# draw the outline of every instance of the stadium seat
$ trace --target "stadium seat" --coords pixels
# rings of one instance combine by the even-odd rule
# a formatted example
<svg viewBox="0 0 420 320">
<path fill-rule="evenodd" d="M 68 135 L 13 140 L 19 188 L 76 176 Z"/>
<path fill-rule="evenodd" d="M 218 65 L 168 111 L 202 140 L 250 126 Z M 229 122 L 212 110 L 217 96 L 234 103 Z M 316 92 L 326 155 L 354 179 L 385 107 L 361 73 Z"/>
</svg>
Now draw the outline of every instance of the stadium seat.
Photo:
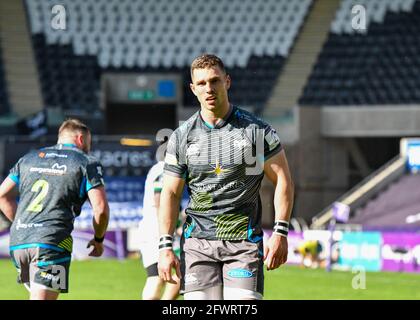
<svg viewBox="0 0 420 320">
<path fill-rule="evenodd" d="M 99 79 L 102 72 L 121 69 L 134 72 L 167 70 L 172 69 L 189 76 L 187 71 L 192 60 L 201 53 L 210 52 L 221 56 L 229 71 L 237 72 L 239 78 L 244 80 L 240 90 L 234 90 L 231 101 L 249 106 L 263 106 L 268 98 L 255 86 L 260 83 L 253 81 L 253 74 L 248 72 L 251 62 L 258 62 L 251 69 L 254 74 L 264 70 L 270 74 L 265 78 L 266 92 L 270 91 L 291 48 L 313 0 L 294 2 L 286 0 L 275 0 L 259 1 L 249 0 L 239 1 L 221 0 L 216 4 L 187 0 L 180 2 L 141 0 L 126 1 L 122 0 L 63 0 L 58 3 L 54 0 L 25 0 L 41 80 L 50 83 L 53 78 L 62 87 L 73 81 L 77 85 L 74 78 L 66 76 L 64 71 L 52 71 L 58 58 L 73 61 L 80 57 L 90 63 L 80 63 L 76 65 L 92 76 L 88 81 L 94 83 L 94 88 L 99 88 Z M 50 25 L 51 7 L 55 4 L 62 4 L 68 13 L 67 30 L 53 30 Z M 47 104 L 60 105 L 61 101 L 66 104 L 66 94 L 43 92 Z M 86 101 L 97 102 L 95 91 L 80 95 L 77 105 L 84 106 Z M 190 89 L 186 85 L 184 95 L 184 105 L 191 106 L 196 104 L 196 98 L 189 93 Z M 260 66 L 270 57 L 278 63 L 268 68 Z M 244 99 L 241 92 L 252 93 Z M 58 53 L 60 47 L 65 48 L 64 52 Z M 49 87 L 43 84 L 43 88 Z"/>
<path fill-rule="evenodd" d="M 415 80 L 420 71 L 419 61 L 420 47 L 419 35 L 420 25 L 420 1 L 410 0 L 383 1 L 369 0 L 343 0 L 332 23 L 329 36 L 308 79 L 299 101 L 300 105 L 354 105 L 403 104 L 420 102 L 414 91 L 406 88 L 416 88 Z M 355 4 L 361 4 L 366 6 L 367 20 L 367 31 L 361 33 L 351 29 L 351 7 Z M 315 96 L 310 93 L 317 91 L 331 91 L 328 95 L 322 94 Z M 322 84 L 324 80 L 330 83 L 326 86 Z M 355 92 L 347 95 L 348 90 Z"/>
</svg>

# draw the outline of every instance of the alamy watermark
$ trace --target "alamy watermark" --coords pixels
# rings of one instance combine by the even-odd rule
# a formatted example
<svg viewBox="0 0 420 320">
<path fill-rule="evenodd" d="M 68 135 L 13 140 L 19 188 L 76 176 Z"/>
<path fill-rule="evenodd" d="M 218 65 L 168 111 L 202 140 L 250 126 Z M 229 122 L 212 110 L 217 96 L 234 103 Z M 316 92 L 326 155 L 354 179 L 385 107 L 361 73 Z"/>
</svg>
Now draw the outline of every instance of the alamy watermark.
<svg viewBox="0 0 420 320">
<path fill-rule="evenodd" d="M 57 30 L 66 30 L 67 16 L 66 10 L 64 6 L 62 5 L 54 5 L 51 10 L 52 15 L 51 24 L 52 29 Z"/>
<path fill-rule="evenodd" d="M 365 290 L 366 288 L 366 269 L 362 266 L 356 266 L 352 268 L 352 273 L 356 275 L 352 278 L 352 282 L 351 284 L 353 289 L 356 290 L 361 290 L 359 289 Z"/>
<path fill-rule="evenodd" d="M 171 129 L 161 129 L 157 134 L 155 139 L 159 142 L 163 142 L 166 138 L 170 141 L 162 144 L 158 149 L 156 155 L 157 160 L 161 160 L 165 158 L 166 163 L 178 166 L 186 165 L 201 166 L 210 164 L 216 167 L 213 169 L 218 173 L 229 172 L 228 166 L 233 165 L 245 165 L 245 175 L 258 175 L 262 173 L 264 169 L 264 153 L 269 152 L 277 147 L 280 143 L 279 137 L 274 129 L 244 129 L 238 128 L 227 132 L 216 130 L 209 133 L 201 129 L 194 129 L 188 132 L 188 138 L 181 141 L 176 141 L 176 137 L 170 140 L 169 139 L 173 132 Z M 165 150 L 168 151 L 164 157 Z"/>
<path fill-rule="evenodd" d="M 62 290 L 67 288 L 66 280 L 67 280 L 65 267 L 61 265 L 54 265 L 46 267 L 39 273 L 40 277 L 48 281 L 51 281 L 51 288 L 57 290 Z"/>
<path fill-rule="evenodd" d="M 362 5 L 354 5 L 351 10 L 352 16 L 351 24 L 353 29 L 357 31 L 362 31 L 360 32 L 366 31 L 366 26 L 367 22 L 366 17 L 366 8 Z"/>
</svg>

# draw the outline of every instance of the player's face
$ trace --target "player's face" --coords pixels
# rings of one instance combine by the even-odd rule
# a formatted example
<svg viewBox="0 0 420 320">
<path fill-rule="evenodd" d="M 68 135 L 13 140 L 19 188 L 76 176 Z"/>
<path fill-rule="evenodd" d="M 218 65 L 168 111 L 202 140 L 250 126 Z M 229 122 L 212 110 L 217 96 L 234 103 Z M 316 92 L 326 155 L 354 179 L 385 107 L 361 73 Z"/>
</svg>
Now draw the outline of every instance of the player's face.
<svg viewBox="0 0 420 320">
<path fill-rule="evenodd" d="M 202 108 L 204 108 L 210 111 L 215 111 L 219 110 L 229 103 L 228 100 L 228 96 L 227 92 L 230 87 L 231 80 L 229 76 L 218 67 L 211 67 L 213 68 L 194 69 L 192 75 L 192 82 L 190 85 L 192 91 L 199 101 Z"/>
</svg>

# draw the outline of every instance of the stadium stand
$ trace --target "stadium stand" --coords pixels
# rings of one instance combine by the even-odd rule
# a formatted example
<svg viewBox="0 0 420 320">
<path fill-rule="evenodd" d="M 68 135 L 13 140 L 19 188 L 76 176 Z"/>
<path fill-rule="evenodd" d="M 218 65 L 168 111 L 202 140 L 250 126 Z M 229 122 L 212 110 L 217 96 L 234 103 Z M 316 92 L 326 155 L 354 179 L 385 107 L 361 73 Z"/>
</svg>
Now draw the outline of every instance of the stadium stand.
<svg viewBox="0 0 420 320">
<path fill-rule="evenodd" d="M 71 46 L 68 44 L 63 45 L 55 44 L 47 45 L 43 35 L 34 35 L 33 40 L 37 63 L 39 67 L 39 75 L 42 88 L 43 97 L 48 107 L 60 107 L 67 110 L 76 109 L 90 111 L 98 107 L 99 73 L 99 69 L 93 56 L 77 56 L 73 54 Z"/>
<path fill-rule="evenodd" d="M 335 19 L 332 23 L 329 37 L 321 52 L 299 100 L 299 104 L 303 106 L 320 105 L 328 106 L 343 105 L 371 105 L 410 104 L 420 102 L 420 62 L 418 58 L 420 54 L 420 1 L 412 0 L 343 0 L 337 12 Z M 356 4 L 361 4 L 366 7 L 367 21 L 367 29 L 359 31 L 353 29 L 351 7 Z"/>
<path fill-rule="evenodd" d="M 9 104 L 6 86 L 5 78 L 4 73 L 5 73 L 2 59 L 1 38 L 0 40 L 0 116 L 5 114 L 8 113 L 9 109 Z"/>
<path fill-rule="evenodd" d="M 53 1 L 27 0 L 26 3 L 46 104 L 66 108 L 82 108 L 90 110 L 98 107 L 97 95 L 101 73 L 107 71 L 151 72 L 174 71 L 180 72 L 189 80 L 189 65 L 193 58 L 204 52 L 212 52 L 221 56 L 225 62 L 234 81 L 231 93 L 231 99 L 234 103 L 258 108 L 264 105 L 303 22 L 312 0 L 290 2 L 285 0 L 253 1 L 220 1 L 215 4 L 197 3 L 191 0 L 176 2 L 142 0 L 130 1 Z M 63 5 L 68 15 L 67 30 L 54 30 L 50 25 L 51 9 L 55 4 Z M 195 100 L 185 80 L 184 95 L 184 106 L 196 105 Z M 84 79 L 84 87 L 80 87 L 80 77 Z M 52 84 L 54 90 L 48 90 Z"/>
<path fill-rule="evenodd" d="M 375 197 L 369 201 L 366 205 L 356 209 L 354 215 L 349 221 L 350 224 L 359 224 L 367 227 L 369 226 L 389 228 L 406 228 L 410 227 L 418 230 L 420 224 L 420 220 L 414 221 L 410 221 L 410 216 L 418 212 L 420 195 L 418 185 L 420 185 L 420 175 L 406 173 L 400 177 L 397 181 L 393 182 Z"/>
</svg>

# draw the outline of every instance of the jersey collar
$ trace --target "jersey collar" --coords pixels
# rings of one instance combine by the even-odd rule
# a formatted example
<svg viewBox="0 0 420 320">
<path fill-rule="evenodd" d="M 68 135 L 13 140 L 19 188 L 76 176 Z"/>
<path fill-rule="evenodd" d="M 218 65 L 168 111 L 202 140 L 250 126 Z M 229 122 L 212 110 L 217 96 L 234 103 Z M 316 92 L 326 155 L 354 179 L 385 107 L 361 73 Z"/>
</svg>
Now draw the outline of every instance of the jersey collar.
<svg viewBox="0 0 420 320">
<path fill-rule="evenodd" d="M 61 143 L 56 145 L 59 147 L 57 148 L 62 149 L 63 147 L 70 148 L 76 148 L 78 147 L 74 144 L 70 143 Z"/>
<path fill-rule="evenodd" d="M 201 111 L 199 111 L 199 117 L 204 126 L 210 129 L 217 129 L 221 128 L 226 125 L 229 121 L 231 117 L 234 113 L 233 111 L 235 107 L 232 105 L 230 105 L 230 108 L 228 112 L 223 119 L 219 120 L 214 126 L 206 122 L 203 118 L 201 114 Z"/>
</svg>

